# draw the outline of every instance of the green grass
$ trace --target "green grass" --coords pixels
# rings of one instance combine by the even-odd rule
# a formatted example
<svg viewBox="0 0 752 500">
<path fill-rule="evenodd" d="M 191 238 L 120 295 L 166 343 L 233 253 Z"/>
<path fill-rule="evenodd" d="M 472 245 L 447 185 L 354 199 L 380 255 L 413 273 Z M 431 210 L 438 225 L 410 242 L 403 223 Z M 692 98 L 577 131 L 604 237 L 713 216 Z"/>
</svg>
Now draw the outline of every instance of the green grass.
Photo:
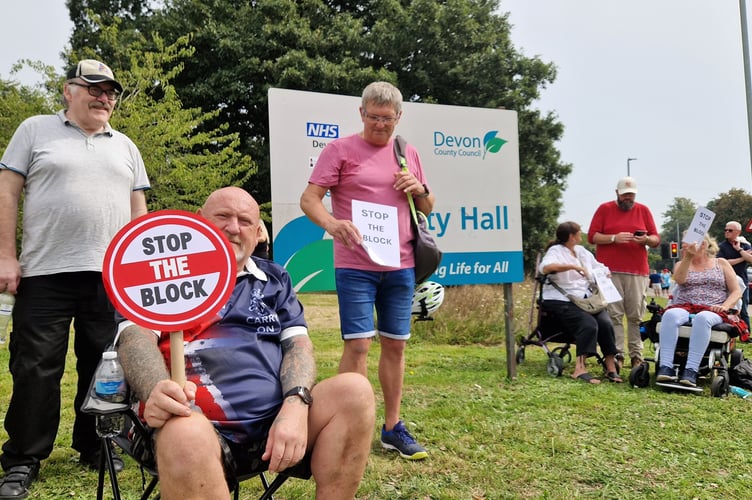
<svg viewBox="0 0 752 500">
<path fill-rule="evenodd" d="M 435 321 L 417 324 L 408 348 L 402 416 L 431 455 L 425 461 L 410 463 L 380 449 L 376 428 L 369 464 L 357 498 L 362 499 L 470 499 L 539 498 L 558 499 L 583 498 L 670 498 L 683 499 L 748 498 L 752 487 L 752 453 L 746 433 L 751 402 L 734 397 L 722 399 L 710 397 L 707 383 L 704 395 L 664 392 L 654 387 L 635 389 L 626 384 L 587 385 L 570 379 L 571 364 L 557 380 L 546 373 L 543 349 L 528 347 L 525 362 L 518 367 L 516 380 L 507 380 L 501 287 L 480 286 L 447 289 L 447 298 Z M 52 498 L 93 499 L 97 474 L 81 470 L 69 445 L 72 417 L 73 379 L 70 372 L 74 364 L 71 357 L 65 379 L 63 420 L 53 455 L 43 463 L 40 479 L 34 486 L 30 498 Z M 336 372 L 341 347 L 337 323 L 336 295 L 330 294 L 302 295 L 311 325 L 321 378 Z M 514 285 L 515 334 L 526 332 L 531 296 L 530 284 Z M 120 475 L 124 499 L 137 499 L 142 479 L 136 466 L 128 459 L 126 471 Z M 313 498 L 313 481 L 289 480 L 275 496 L 280 499 Z M 10 394 L 10 377 L 7 371 L 7 348 L 0 348 L 0 412 L 4 413 Z M 373 344 L 369 373 L 379 399 L 377 423 L 383 422 L 383 408 L 376 375 L 378 344 Z M 254 479 L 245 483 L 242 498 L 252 499 L 258 491 Z"/>
</svg>

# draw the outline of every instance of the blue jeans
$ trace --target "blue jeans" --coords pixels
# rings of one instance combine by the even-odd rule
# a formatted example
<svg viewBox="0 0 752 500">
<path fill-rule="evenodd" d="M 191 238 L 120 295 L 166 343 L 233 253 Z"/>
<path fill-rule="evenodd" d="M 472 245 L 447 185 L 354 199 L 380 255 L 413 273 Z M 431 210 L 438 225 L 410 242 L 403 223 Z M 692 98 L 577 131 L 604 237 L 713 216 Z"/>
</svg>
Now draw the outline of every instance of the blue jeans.
<svg viewBox="0 0 752 500">
<path fill-rule="evenodd" d="M 412 298 L 415 285 L 414 270 L 411 268 L 385 272 L 340 268 L 334 270 L 338 297 L 342 339 L 346 340 L 375 337 L 376 333 L 376 317 L 378 321 L 378 333 L 385 337 L 400 340 L 407 340 L 410 336 Z"/>
</svg>

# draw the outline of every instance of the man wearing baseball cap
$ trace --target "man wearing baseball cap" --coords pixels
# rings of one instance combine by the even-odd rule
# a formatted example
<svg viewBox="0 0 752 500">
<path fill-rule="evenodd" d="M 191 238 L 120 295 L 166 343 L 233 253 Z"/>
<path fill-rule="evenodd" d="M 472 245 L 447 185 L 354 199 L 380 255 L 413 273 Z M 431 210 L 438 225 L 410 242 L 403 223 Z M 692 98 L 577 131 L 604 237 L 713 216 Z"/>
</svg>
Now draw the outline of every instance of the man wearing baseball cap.
<svg viewBox="0 0 752 500">
<path fill-rule="evenodd" d="M 67 79 L 71 81 L 76 79 L 80 79 L 87 83 L 94 84 L 105 82 L 111 82 L 118 93 L 122 93 L 123 89 L 122 85 L 116 80 L 112 71 L 108 66 L 101 62 L 90 59 L 80 61 L 77 65 L 70 68 L 67 74 Z"/>
<path fill-rule="evenodd" d="M 115 332 L 114 311 L 103 288 L 101 273 L 105 249 L 116 232 L 132 219 L 148 212 L 144 193 L 150 185 L 139 149 L 127 136 L 111 128 L 109 121 L 123 87 L 106 64 L 87 58 L 69 69 L 63 89 L 64 109 L 53 115 L 33 116 L 20 123 L 0 160 L 0 291 L 16 295 L 10 342 L 10 371 L 13 377 L 13 393 L 4 419 L 8 437 L 2 447 L 0 462 L 5 473 L 0 483 L 0 500 L 25 498 L 41 464 L 52 452 L 60 418 L 60 377 L 64 371 L 71 323 L 75 330 L 78 384 L 74 404 L 73 448 L 79 452 L 81 465 L 98 469 L 100 448 L 94 417 L 79 411 L 104 348 L 112 341 Z M 16 256 L 16 222 L 23 192 L 23 235 L 21 253 Z M 123 462 L 118 456 L 115 467 L 122 470 Z"/>
<path fill-rule="evenodd" d="M 601 204 L 597 209 L 589 226 L 588 241 L 596 246 L 596 258 L 610 269 L 612 281 L 622 297 L 622 301 L 610 304 L 608 309 L 614 326 L 616 343 L 620 353 L 617 358 L 624 359 L 625 336 L 623 320 L 627 317 L 628 350 L 632 367 L 642 364 L 642 344 L 639 325 L 645 312 L 647 291 L 649 284 L 649 269 L 647 255 L 647 247 L 657 247 L 661 242 L 652 214 L 646 206 L 635 201 L 637 193 L 637 182 L 631 177 L 623 177 L 616 184 L 616 199 Z"/>
</svg>

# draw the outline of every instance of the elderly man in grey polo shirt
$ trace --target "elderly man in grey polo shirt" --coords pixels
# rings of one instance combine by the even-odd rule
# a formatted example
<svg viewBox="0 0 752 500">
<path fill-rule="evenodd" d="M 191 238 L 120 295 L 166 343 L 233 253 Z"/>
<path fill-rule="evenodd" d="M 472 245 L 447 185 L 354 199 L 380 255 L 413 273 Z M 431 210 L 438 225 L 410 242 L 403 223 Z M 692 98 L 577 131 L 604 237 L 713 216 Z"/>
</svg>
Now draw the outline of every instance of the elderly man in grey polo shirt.
<svg viewBox="0 0 752 500">
<path fill-rule="evenodd" d="M 72 445 L 80 454 L 81 465 L 98 468 L 100 444 L 95 431 L 94 417 L 79 411 L 102 351 L 115 335 L 114 311 L 102 287 L 101 272 L 104 253 L 111 239 L 122 226 L 147 211 L 144 191 L 150 186 L 139 150 L 129 138 L 110 127 L 109 121 L 123 87 L 106 64 L 87 58 L 69 69 L 63 91 L 65 108 L 54 115 L 33 116 L 24 121 L 15 132 L 0 161 L 0 292 L 7 291 L 16 295 L 10 346 L 10 370 L 13 376 L 13 393 L 5 418 L 8 440 L 3 444 L 0 462 L 6 474 L 0 482 L 0 499 L 25 498 L 38 473 L 41 461 L 51 454 L 60 418 L 60 380 L 64 370 L 71 322 L 75 330 L 74 345 L 77 358 L 78 390 L 74 403 L 76 413 Z M 23 192 L 23 241 L 20 256 L 16 256 L 16 221 Z M 118 468 L 122 469 L 122 461 L 118 458 Z"/>
</svg>

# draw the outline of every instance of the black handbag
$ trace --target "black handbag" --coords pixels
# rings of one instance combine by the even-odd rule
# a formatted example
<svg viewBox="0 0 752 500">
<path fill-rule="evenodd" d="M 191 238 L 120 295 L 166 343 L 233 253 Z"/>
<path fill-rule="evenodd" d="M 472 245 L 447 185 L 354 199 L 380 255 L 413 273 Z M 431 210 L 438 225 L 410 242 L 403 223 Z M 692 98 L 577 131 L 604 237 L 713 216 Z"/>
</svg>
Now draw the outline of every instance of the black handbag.
<svg viewBox="0 0 752 500">
<path fill-rule="evenodd" d="M 414 236 L 413 243 L 415 267 L 415 283 L 417 285 L 427 280 L 437 270 L 442 258 L 442 252 L 437 246 L 433 236 L 429 231 L 427 225 L 427 216 L 421 212 L 416 210 L 412 195 L 408 192 L 407 197 L 412 216 L 411 218 Z M 405 148 L 406 142 L 401 136 L 397 135 L 394 140 L 394 149 L 400 169 L 407 171 L 407 161 L 403 152 Z"/>
</svg>

